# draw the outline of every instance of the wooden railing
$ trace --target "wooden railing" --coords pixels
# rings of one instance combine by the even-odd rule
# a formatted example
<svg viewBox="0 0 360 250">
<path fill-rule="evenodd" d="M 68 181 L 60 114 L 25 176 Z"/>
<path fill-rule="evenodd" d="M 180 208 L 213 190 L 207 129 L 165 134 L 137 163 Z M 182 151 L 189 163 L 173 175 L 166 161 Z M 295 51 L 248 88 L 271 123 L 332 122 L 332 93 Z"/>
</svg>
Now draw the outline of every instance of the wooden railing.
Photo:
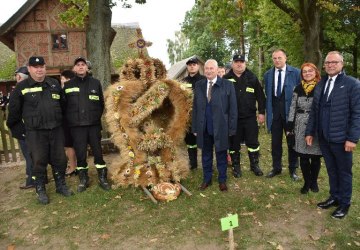
<svg viewBox="0 0 360 250">
<path fill-rule="evenodd" d="M 12 137 L 10 132 L 6 125 L 6 123 L 7 111 L 0 110 L 0 132 L 1 136 L 0 149 L 0 164 L 12 162 L 16 162 L 21 161 L 23 160 L 23 156 L 20 151 L 21 151 L 18 144 L 17 140 Z"/>
</svg>

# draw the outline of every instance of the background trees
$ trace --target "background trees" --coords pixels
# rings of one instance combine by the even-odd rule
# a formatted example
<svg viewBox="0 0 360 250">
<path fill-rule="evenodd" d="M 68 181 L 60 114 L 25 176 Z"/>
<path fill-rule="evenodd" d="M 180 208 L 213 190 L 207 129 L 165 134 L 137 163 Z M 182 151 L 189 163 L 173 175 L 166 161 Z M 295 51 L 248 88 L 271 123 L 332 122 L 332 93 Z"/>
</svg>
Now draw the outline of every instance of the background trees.
<svg viewBox="0 0 360 250">
<path fill-rule="evenodd" d="M 185 57 L 191 54 L 196 54 L 205 59 L 212 57 L 224 63 L 230 60 L 233 53 L 245 53 L 248 57 L 250 67 L 261 77 L 264 70 L 271 66 L 271 51 L 275 48 L 281 47 L 287 51 L 289 63 L 299 67 L 304 61 L 313 62 L 321 68 L 324 55 L 330 50 L 338 50 L 344 53 L 346 60 L 346 72 L 359 77 L 358 63 L 359 59 L 360 8 L 358 0 L 211 0 L 197 0 L 192 10 L 188 11 L 182 26 L 183 38 L 188 39 L 187 46 L 182 48 L 180 55 Z M 179 51 L 169 51 L 169 58 L 178 58 Z M 169 45 L 179 42 L 176 37 L 175 41 L 168 41 Z"/>
</svg>

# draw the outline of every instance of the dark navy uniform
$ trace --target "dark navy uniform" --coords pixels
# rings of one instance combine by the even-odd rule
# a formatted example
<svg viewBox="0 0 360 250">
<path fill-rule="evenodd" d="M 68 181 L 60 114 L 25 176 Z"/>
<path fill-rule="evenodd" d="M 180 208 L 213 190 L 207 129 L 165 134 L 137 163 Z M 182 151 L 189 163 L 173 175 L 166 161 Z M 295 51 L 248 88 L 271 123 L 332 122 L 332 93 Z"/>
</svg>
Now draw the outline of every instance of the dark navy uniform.
<svg viewBox="0 0 360 250">
<path fill-rule="evenodd" d="M 223 77 L 234 83 L 237 98 L 238 116 L 237 130 L 236 135 L 230 138 L 230 148 L 229 152 L 232 159 L 233 164 L 240 164 L 240 156 L 241 142 L 245 141 L 245 143 L 248 149 L 251 170 L 257 175 L 261 175 L 263 174 L 258 165 L 259 161 L 259 155 L 260 145 L 258 139 L 258 134 L 259 132 L 257 120 L 257 109 L 259 113 L 265 115 L 265 97 L 263 89 L 259 81 L 253 72 L 247 69 L 246 68 L 239 78 L 232 69 Z M 241 175 L 240 167 L 239 169 L 240 175 Z"/>
<path fill-rule="evenodd" d="M 192 133 L 191 132 L 191 126 L 185 136 L 185 141 L 187 145 L 189 158 L 191 169 L 193 169 L 197 168 L 197 149 L 196 136 Z M 199 72 L 193 76 L 189 75 L 182 80 L 187 83 L 185 83 L 187 88 L 191 88 L 193 92 L 195 88 L 195 83 L 200 80 L 205 79 L 205 76 L 201 75 Z"/>
<path fill-rule="evenodd" d="M 101 144 L 101 119 L 104 109 L 104 100 L 102 88 L 100 81 L 88 75 L 84 77 L 77 76 L 69 81 L 64 87 L 65 98 L 66 102 L 66 122 L 70 129 L 71 135 L 73 139 L 73 146 L 75 150 L 77 159 L 77 170 L 79 171 L 80 185 L 83 179 L 84 188 L 79 186 L 79 191 L 84 191 L 88 185 L 88 177 L 87 173 L 88 169 L 87 159 L 87 146 L 89 143 L 94 156 L 94 162 L 99 174 L 99 180 L 101 175 L 106 179 L 107 171 L 105 161 L 103 160 Z M 106 188 L 103 189 L 109 189 L 109 187 L 106 180 Z"/>
<path fill-rule="evenodd" d="M 21 128 L 23 119 L 26 130 L 26 142 L 30 152 L 33 162 L 33 169 L 32 174 L 37 178 L 44 179 L 48 162 L 52 165 L 54 171 L 64 173 L 65 171 L 67 162 L 64 150 L 64 139 L 62 127 L 62 109 L 61 105 L 63 98 L 60 85 L 57 80 L 47 77 L 40 84 L 30 77 L 19 83 L 11 94 L 8 123 L 9 127 L 17 127 Z"/>
</svg>

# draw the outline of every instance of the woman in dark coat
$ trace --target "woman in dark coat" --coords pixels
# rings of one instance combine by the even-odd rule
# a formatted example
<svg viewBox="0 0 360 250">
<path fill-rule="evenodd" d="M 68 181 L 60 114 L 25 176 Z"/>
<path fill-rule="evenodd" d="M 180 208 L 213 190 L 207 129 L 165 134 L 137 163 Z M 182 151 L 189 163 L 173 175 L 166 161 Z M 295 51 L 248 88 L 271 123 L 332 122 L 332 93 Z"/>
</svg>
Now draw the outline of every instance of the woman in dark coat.
<svg viewBox="0 0 360 250">
<path fill-rule="evenodd" d="M 314 192 L 318 192 L 319 190 L 317 180 L 319 174 L 321 153 L 317 138 L 316 137 L 312 145 L 307 147 L 305 139 L 305 131 L 313 101 L 314 89 L 320 79 L 320 75 L 319 71 L 315 65 L 311 63 L 304 63 L 301 67 L 301 83 L 294 90 L 292 98 L 292 102 L 290 108 L 287 126 L 287 135 L 289 136 L 295 135 L 295 140 L 294 149 L 298 154 L 300 158 L 300 165 L 304 180 L 304 185 L 301 189 L 300 193 L 304 194 L 308 193 L 309 189 Z"/>
</svg>

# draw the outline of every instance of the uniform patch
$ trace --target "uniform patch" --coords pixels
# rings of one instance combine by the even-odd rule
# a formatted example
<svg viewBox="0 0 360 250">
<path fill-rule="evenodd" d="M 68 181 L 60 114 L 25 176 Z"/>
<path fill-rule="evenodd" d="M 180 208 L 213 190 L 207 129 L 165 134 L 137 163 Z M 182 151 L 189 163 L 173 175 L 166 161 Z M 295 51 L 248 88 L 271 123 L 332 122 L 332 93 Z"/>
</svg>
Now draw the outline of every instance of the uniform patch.
<svg viewBox="0 0 360 250">
<path fill-rule="evenodd" d="M 254 88 L 247 87 L 246 90 L 246 92 L 254 93 Z"/>
</svg>

